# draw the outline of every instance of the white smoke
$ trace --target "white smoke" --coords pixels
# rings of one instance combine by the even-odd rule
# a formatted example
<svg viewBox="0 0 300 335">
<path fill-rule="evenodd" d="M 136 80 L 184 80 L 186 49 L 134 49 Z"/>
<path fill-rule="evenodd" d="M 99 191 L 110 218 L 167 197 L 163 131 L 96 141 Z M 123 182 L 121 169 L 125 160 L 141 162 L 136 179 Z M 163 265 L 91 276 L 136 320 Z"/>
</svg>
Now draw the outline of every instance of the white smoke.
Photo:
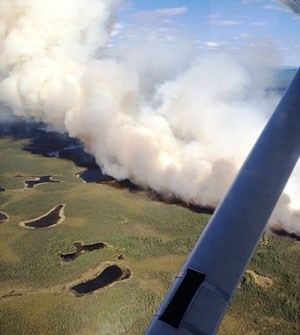
<svg viewBox="0 0 300 335">
<path fill-rule="evenodd" d="M 117 57 L 108 57 L 106 49 L 116 23 L 114 13 L 119 4 L 117 0 L 0 0 L 0 101 L 11 108 L 15 114 L 43 121 L 82 140 L 87 150 L 94 155 L 100 167 L 107 173 L 118 179 L 128 178 L 140 185 L 150 187 L 160 193 L 179 197 L 189 203 L 216 206 L 221 200 L 250 149 L 276 105 L 277 97 L 266 97 L 265 89 L 270 84 L 269 70 L 255 67 L 249 62 L 243 62 L 230 55 L 214 55 L 198 58 L 186 43 L 176 47 L 154 44 L 128 50 Z M 290 232 L 300 232 L 299 213 L 291 208 L 290 195 L 294 207 L 299 196 L 300 173 L 299 169 L 289 185 L 289 193 L 283 197 L 271 221 L 270 225 L 282 226 Z"/>
</svg>

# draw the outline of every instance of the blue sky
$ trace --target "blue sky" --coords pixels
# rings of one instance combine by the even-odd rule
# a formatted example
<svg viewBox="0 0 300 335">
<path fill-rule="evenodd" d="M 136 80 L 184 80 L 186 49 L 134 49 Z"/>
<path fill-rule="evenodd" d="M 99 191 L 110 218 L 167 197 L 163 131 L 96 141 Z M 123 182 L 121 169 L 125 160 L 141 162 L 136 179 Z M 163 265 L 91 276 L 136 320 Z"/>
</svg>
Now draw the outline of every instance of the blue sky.
<svg viewBox="0 0 300 335">
<path fill-rule="evenodd" d="M 120 46 L 147 40 L 151 41 L 160 40 L 168 43 L 172 43 L 179 39 L 188 39 L 194 44 L 200 53 L 215 50 L 223 50 L 239 52 L 245 48 L 250 48 L 256 45 L 271 45 L 279 55 L 279 61 L 280 65 L 296 66 L 300 65 L 300 17 L 291 12 L 286 6 L 275 0 L 145 0 L 127 0 L 119 16 L 120 23 L 117 27 L 115 40 Z"/>
</svg>

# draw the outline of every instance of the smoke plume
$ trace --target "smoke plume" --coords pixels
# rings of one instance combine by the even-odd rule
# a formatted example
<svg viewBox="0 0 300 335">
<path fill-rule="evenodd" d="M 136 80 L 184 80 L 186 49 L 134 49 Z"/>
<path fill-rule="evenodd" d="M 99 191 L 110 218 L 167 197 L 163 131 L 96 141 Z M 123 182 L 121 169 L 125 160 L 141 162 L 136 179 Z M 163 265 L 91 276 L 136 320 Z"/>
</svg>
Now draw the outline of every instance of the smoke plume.
<svg viewBox="0 0 300 335">
<path fill-rule="evenodd" d="M 128 178 L 141 186 L 149 187 L 162 194 L 179 197 L 188 203 L 216 206 L 221 200 L 254 142 L 266 123 L 278 100 L 276 96 L 264 92 L 270 84 L 271 73 L 267 68 L 228 54 L 204 56 L 197 56 L 190 46 L 183 43 L 178 47 L 154 44 L 140 46 L 114 56 L 108 49 L 116 21 L 114 14 L 120 5 L 118 0 L 0 0 L 0 101 L 18 116 L 29 117 L 45 122 L 61 131 L 66 131 L 83 142 L 87 151 L 93 155 L 104 172 L 118 179 Z M 300 171 L 298 166 L 269 224 L 291 232 L 300 233 L 299 209 Z"/>
</svg>

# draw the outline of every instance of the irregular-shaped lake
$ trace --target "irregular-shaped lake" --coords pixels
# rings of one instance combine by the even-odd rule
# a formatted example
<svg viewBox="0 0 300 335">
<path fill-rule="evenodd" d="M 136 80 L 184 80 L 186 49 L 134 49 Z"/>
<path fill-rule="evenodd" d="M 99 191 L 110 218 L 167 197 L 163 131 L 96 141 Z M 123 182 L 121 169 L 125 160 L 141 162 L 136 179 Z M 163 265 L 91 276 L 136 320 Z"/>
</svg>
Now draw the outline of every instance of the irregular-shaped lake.
<svg viewBox="0 0 300 335">
<path fill-rule="evenodd" d="M 24 182 L 26 188 L 32 188 L 36 186 L 37 185 L 45 183 L 57 183 L 61 181 L 57 180 L 53 180 L 51 175 L 47 175 L 47 176 L 34 177 L 29 179 L 26 179 Z"/>
<path fill-rule="evenodd" d="M 131 273 L 129 269 L 123 270 L 118 266 L 116 265 L 112 265 L 108 267 L 101 273 L 96 277 L 92 279 L 79 284 L 72 287 L 71 290 L 72 290 L 79 295 L 81 295 L 91 293 L 97 290 L 105 287 L 117 281 L 120 281 L 126 279 L 130 277 Z"/>
<path fill-rule="evenodd" d="M 89 252 L 96 250 L 102 249 L 107 246 L 106 243 L 101 242 L 90 244 L 84 244 L 81 242 L 74 242 L 75 251 L 73 253 L 61 254 L 60 256 L 64 262 L 70 262 L 74 260 L 82 254 L 82 253 Z"/>
<path fill-rule="evenodd" d="M 57 183 L 61 182 L 60 180 L 56 180 L 52 178 L 54 177 L 50 175 L 40 176 L 31 176 L 17 175 L 14 177 L 21 178 L 26 178 L 24 181 L 25 188 L 32 188 L 40 184 L 51 183 Z"/>
<path fill-rule="evenodd" d="M 113 178 L 107 175 L 103 174 L 100 168 L 91 168 L 84 171 L 78 173 L 77 176 L 81 178 L 84 182 L 89 183 L 101 183 L 114 180 Z"/>
<path fill-rule="evenodd" d="M 64 213 L 64 209 L 65 205 L 63 204 L 58 204 L 47 213 L 44 215 L 32 220 L 23 222 L 19 224 L 25 227 L 35 229 L 41 228 L 45 228 L 56 225 L 64 221 L 65 218 Z"/>
</svg>

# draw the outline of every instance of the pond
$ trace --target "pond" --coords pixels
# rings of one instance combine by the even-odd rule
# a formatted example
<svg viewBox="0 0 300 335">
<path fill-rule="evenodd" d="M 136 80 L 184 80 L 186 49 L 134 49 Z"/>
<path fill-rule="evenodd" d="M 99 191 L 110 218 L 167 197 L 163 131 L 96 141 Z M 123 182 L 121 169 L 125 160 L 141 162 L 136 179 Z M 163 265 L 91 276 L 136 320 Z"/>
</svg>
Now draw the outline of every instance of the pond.
<svg viewBox="0 0 300 335">
<path fill-rule="evenodd" d="M 27 178 L 24 182 L 26 188 L 32 188 L 39 184 L 48 183 L 57 183 L 61 181 L 57 180 L 53 180 L 52 177 L 53 176 L 48 175 L 45 176 L 35 177 L 28 179 Z"/>
<path fill-rule="evenodd" d="M 90 252 L 96 250 L 102 249 L 107 246 L 106 243 L 100 242 L 95 243 L 86 245 L 81 242 L 74 242 L 75 251 L 73 253 L 61 254 L 60 255 L 61 259 L 65 262 L 70 262 L 74 260 L 78 257 L 83 253 Z"/>
<path fill-rule="evenodd" d="M 84 182 L 89 183 L 101 183 L 114 180 L 113 178 L 107 175 L 103 174 L 100 168 L 90 168 L 86 170 L 77 174 L 77 176 L 81 178 Z"/>
<path fill-rule="evenodd" d="M 53 178 L 51 175 L 39 176 L 29 176 L 17 175 L 14 177 L 21 178 L 26 178 L 24 181 L 25 188 L 32 188 L 36 186 L 37 185 L 47 183 L 57 183 L 61 181 L 57 180 L 53 180 Z"/>
<path fill-rule="evenodd" d="M 36 229 L 41 228 L 45 228 L 56 225 L 64 221 L 65 218 L 63 213 L 65 205 L 63 204 L 58 204 L 52 209 L 47 213 L 35 219 L 28 221 L 27 221 L 20 223 L 23 226 L 29 228 Z"/>
<path fill-rule="evenodd" d="M 4 223 L 8 220 L 8 216 L 3 212 L 0 212 L 0 224 Z"/>
<path fill-rule="evenodd" d="M 118 281 L 126 279 L 130 277 L 131 273 L 129 269 L 123 270 L 118 266 L 116 265 L 112 265 L 108 267 L 102 272 L 102 273 L 93 279 L 84 282 L 72 287 L 71 290 L 72 290 L 79 295 L 81 295 L 91 293 L 97 290 L 105 287 L 117 281 Z"/>
</svg>

